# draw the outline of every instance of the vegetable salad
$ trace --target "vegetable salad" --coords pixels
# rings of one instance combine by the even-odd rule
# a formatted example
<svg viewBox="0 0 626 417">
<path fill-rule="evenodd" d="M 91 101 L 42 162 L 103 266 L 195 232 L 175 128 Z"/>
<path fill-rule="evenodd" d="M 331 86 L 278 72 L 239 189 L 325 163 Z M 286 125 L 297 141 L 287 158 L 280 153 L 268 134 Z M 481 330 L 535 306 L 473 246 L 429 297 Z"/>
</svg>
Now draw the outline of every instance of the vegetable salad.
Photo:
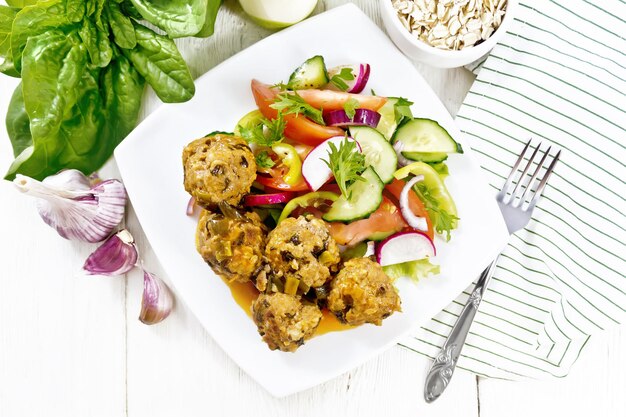
<svg viewBox="0 0 626 417">
<path fill-rule="evenodd" d="M 322 56 L 314 56 L 294 70 L 286 83 L 281 82 L 271 85 L 252 79 L 251 88 L 258 108 L 243 117 L 236 126 L 235 133 L 247 142 L 255 155 L 257 174 L 252 193 L 245 197 L 244 204 L 258 212 L 271 228 L 287 218 L 310 213 L 324 221 L 337 243 L 351 249 L 344 252 L 344 258 L 365 255 L 369 242 L 375 242 L 377 261 L 393 276 L 407 275 L 416 278 L 439 270 L 427 260 L 435 254 L 434 236 L 439 235 L 448 241 L 459 220 L 455 204 L 444 183 L 449 171 L 445 162 L 449 155 L 463 152 L 462 148 L 436 121 L 412 116 L 412 102 L 403 97 L 380 97 L 373 92 L 364 94 L 372 69 L 369 64 L 344 65 L 328 69 Z M 396 241 L 406 244 L 406 250 L 390 249 L 397 246 Z"/>
</svg>

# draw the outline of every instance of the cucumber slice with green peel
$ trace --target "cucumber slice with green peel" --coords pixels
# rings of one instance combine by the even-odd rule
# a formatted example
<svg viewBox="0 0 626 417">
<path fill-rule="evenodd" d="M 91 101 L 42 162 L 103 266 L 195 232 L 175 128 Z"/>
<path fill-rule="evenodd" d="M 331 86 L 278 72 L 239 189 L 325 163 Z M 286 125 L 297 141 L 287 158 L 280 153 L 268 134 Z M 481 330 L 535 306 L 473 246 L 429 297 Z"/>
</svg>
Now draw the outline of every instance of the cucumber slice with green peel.
<svg viewBox="0 0 626 417">
<path fill-rule="evenodd" d="M 372 167 L 368 167 L 361 175 L 364 181 L 355 181 L 348 189 L 348 193 L 352 198 L 347 199 L 342 195 L 333 203 L 329 211 L 323 215 L 323 219 L 330 222 L 334 221 L 349 222 L 365 218 L 378 209 L 382 201 L 382 192 L 385 186 Z"/>
<path fill-rule="evenodd" d="M 433 153 L 463 153 L 462 147 L 451 137 L 447 131 L 434 120 L 422 118 L 414 118 L 403 123 L 399 126 L 393 136 L 392 141 L 393 145 L 400 141 L 402 152 Z"/>
<path fill-rule="evenodd" d="M 288 85 L 295 90 L 299 89 L 318 88 L 325 86 L 329 82 L 329 78 L 323 56 L 317 55 L 307 60 L 291 74 Z"/>
<path fill-rule="evenodd" d="M 382 115 L 376 128 L 380 132 L 384 135 L 387 140 L 390 140 L 399 124 L 406 118 L 413 118 L 409 105 L 405 104 L 398 104 L 401 103 L 406 103 L 406 101 L 395 97 L 388 97 L 388 101 L 377 112 Z"/>
<path fill-rule="evenodd" d="M 362 126 L 351 126 L 349 129 L 350 135 L 360 146 L 362 154 L 364 155 L 366 166 L 371 166 L 379 177 L 384 183 L 390 183 L 393 179 L 393 175 L 397 168 L 398 161 L 396 152 L 391 145 L 379 131 L 370 127 Z"/>
<path fill-rule="evenodd" d="M 448 153 L 433 153 L 411 152 L 402 152 L 402 155 L 406 158 L 415 161 L 420 161 L 430 163 L 437 163 L 445 161 L 448 157 Z"/>
<path fill-rule="evenodd" d="M 381 241 L 385 239 L 395 233 L 394 231 L 391 231 L 387 232 L 376 232 L 369 236 L 368 237 L 367 239 L 373 241 Z"/>
</svg>

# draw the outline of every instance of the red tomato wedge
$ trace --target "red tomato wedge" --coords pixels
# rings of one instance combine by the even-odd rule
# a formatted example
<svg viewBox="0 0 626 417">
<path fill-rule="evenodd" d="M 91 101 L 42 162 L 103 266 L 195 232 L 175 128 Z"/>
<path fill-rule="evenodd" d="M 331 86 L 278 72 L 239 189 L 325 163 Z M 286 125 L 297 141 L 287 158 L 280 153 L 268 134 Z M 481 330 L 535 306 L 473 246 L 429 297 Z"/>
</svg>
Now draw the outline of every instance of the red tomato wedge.
<svg viewBox="0 0 626 417">
<path fill-rule="evenodd" d="M 376 111 L 387 102 L 387 98 L 383 97 L 363 95 L 329 90 L 305 89 L 296 92 L 310 105 L 318 109 L 323 109 L 324 111 L 343 110 L 345 103 L 351 99 L 356 100 L 359 104 L 359 108 Z"/>
<path fill-rule="evenodd" d="M 383 200 L 379 208 L 366 219 L 359 220 L 348 224 L 337 222 L 327 223 L 331 236 L 335 239 L 338 244 L 351 246 L 365 240 L 376 239 L 381 239 L 394 233 L 402 230 L 408 226 L 404 220 L 397 206 L 389 199 L 383 196 Z"/>
<path fill-rule="evenodd" d="M 420 199 L 414 192 L 409 192 L 409 206 L 412 212 L 417 216 L 426 218 L 428 229 L 426 233 L 430 238 L 432 240 L 434 236 L 434 231 L 431 220 L 422 201 Z M 390 194 L 398 201 L 403 188 L 405 184 L 402 180 L 394 179 L 393 182 L 385 186 L 385 190 Z"/>
<path fill-rule="evenodd" d="M 316 146 L 327 139 L 336 136 L 342 136 L 346 133 L 340 128 L 328 126 L 323 126 L 313 122 L 302 115 L 297 116 L 292 114 L 283 116 L 286 122 L 285 135 L 292 140 L 311 146 Z M 277 95 L 277 91 L 271 88 L 267 85 L 253 79 L 251 82 L 251 88 L 256 103 L 263 116 L 269 119 L 275 119 L 278 115 L 278 111 L 270 107 Z"/>
</svg>

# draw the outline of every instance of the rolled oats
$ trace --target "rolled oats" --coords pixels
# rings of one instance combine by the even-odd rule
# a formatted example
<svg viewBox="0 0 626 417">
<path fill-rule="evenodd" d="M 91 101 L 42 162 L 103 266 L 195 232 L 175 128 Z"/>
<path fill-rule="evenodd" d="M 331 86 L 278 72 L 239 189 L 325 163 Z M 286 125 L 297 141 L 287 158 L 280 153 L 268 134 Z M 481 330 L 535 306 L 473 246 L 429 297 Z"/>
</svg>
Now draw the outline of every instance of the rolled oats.
<svg viewBox="0 0 626 417">
<path fill-rule="evenodd" d="M 473 46 L 489 38 L 500 25 L 506 10 L 507 0 L 391 0 L 392 4 L 398 15 L 403 25 L 415 38 L 441 49 L 457 50 Z"/>
</svg>

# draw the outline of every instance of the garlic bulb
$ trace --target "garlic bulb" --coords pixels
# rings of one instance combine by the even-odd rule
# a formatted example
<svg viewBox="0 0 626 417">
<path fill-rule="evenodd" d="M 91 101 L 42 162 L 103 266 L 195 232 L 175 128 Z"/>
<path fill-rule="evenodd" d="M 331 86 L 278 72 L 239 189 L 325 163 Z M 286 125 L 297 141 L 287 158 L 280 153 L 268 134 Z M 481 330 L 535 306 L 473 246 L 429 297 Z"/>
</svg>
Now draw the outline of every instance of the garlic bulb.
<svg viewBox="0 0 626 417">
<path fill-rule="evenodd" d="M 133 237 L 128 230 L 123 229 L 108 239 L 89 256 L 84 264 L 83 269 L 90 275 L 98 275 L 111 276 L 122 275 L 129 271 L 136 265 L 138 258 L 137 250 L 135 246 Z"/>
<path fill-rule="evenodd" d="M 149 272 L 144 270 L 144 286 L 141 305 L 141 310 L 139 320 L 143 323 L 149 325 L 158 323 L 168 317 L 173 307 L 173 296 L 170 290 L 163 281 Z"/>
<path fill-rule="evenodd" d="M 120 181 L 113 179 L 103 181 L 92 186 L 88 178 L 78 170 L 66 170 L 48 177 L 41 182 L 29 177 L 18 174 L 13 182 L 19 191 L 38 199 L 37 206 L 40 215 L 44 221 L 66 239 L 90 242 L 98 242 L 104 240 L 123 219 L 126 201 L 126 190 Z"/>
</svg>

